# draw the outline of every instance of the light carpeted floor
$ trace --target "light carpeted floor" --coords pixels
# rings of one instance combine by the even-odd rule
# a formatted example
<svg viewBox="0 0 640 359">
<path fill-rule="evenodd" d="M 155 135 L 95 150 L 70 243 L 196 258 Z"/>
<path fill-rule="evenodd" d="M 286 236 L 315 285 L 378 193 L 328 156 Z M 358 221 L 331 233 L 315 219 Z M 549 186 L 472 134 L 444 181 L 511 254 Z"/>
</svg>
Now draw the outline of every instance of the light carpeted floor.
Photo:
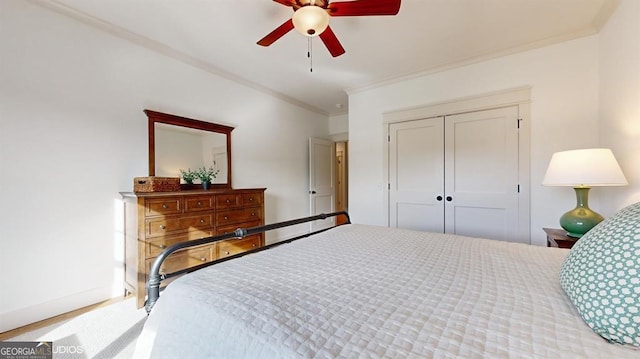
<svg viewBox="0 0 640 359">
<path fill-rule="evenodd" d="M 83 314 L 77 317 L 23 334 L 12 338 L 7 341 L 53 341 L 53 358 L 128 358 L 132 356 L 137 338 L 141 331 L 147 316 L 144 308 L 136 309 L 135 298 L 131 298 Z"/>
</svg>

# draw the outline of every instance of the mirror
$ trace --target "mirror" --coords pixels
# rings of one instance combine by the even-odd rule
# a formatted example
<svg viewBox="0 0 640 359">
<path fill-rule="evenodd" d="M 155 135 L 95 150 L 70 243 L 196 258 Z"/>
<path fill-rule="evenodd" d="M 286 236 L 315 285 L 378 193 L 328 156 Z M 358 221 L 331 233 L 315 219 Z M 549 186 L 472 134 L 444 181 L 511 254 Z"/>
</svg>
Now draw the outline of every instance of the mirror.
<svg viewBox="0 0 640 359">
<path fill-rule="evenodd" d="M 232 127 L 182 117 L 149 110 L 143 110 L 148 117 L 149 163 L 149 176 L 170 177 L 180 177 L 180 170 L 194 169 L 213 166 L 220 171 L 213 182 L 211 187 L 231 188 L 231 135 Z M 200 188 L 200 185 L 186 185 L 183 180 L 182 189 Z"/>
</svg>

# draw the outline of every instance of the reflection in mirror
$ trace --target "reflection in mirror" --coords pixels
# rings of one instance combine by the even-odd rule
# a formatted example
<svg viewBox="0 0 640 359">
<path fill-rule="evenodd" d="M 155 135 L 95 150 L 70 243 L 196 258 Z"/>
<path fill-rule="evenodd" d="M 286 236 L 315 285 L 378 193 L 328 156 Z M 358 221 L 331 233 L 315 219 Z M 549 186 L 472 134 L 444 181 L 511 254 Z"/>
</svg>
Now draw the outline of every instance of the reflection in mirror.
<svg viewBox="0 0 640 359">
<path fill-rule="evenodd" d="M 211 187 L 226 188 L 231 188 L 231 173 L 232 169 L 231 152 L 231 133 L 233 127 L 148 110 L 143 110 L 148 117 L 149 165 L 149 176 L 168 177 L 181 177 L 180 170 L 186 170 L 190 169 L 194 171 L 202 167 L 213 167 L 219 171 Z M 188 184 L 181 184 L 182 189 L 193 189 L 202 187 Z"/>
<path fill-rule="evenodd" d="M 155 123 L 155 148 L 156 176 L 165 177 L 180 177 L 180 170 L 195 170 L 204 166 L 208 168 L 212 166 L 219 171 L 212 183 L 217 184 L 223 184 L 227 182 L 227 162 L 226 135 L 218 133 L 182 127 L 161 123 Z"/>
</svg>

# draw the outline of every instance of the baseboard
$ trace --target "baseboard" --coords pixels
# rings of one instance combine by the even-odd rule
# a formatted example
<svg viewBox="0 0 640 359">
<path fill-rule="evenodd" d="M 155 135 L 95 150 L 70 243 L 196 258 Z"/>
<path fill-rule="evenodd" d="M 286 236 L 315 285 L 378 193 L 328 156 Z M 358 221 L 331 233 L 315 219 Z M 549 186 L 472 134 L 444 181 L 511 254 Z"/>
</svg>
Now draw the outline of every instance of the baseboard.
<svg viewBox="0 0 640 359">
<path fill-rule="evenodd" d="M 46 302 L 5 313 L 0 314 L 0 333 L 2 333 L 21 327 L 69 312 L 113 298 L 111 287 L 103 287 L 97 288 L 65 297 Z"/>
</svg>

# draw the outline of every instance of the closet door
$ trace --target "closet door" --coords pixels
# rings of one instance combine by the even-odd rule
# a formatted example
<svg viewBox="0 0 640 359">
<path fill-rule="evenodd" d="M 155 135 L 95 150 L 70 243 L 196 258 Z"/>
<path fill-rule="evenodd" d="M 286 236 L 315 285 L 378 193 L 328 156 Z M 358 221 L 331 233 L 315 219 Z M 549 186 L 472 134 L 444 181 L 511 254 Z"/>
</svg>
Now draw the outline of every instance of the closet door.
<svg viewBox="0 0 640 359">
<path fill-rule="evenodd" d="M 518 108 L 509 107 L 448 116 L 445 119 L 445 230 L 448 233 L 511 241 L 518 241 Z"/>
<path fill-rule="evenodd" d="M 393 227 L 438 232 L 444 231 L 444 163 L 444 130 L 443 117 L 389 124 L 389 225 Z"/>
</svg>

